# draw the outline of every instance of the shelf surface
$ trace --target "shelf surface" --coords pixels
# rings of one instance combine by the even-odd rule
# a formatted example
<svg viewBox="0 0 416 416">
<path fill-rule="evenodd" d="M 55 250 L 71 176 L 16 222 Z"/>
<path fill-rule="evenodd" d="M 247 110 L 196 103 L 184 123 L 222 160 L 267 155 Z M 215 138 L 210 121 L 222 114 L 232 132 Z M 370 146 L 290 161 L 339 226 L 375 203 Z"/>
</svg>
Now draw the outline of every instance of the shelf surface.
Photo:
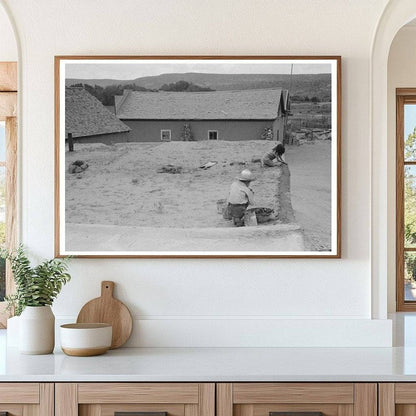
<svg viewBox="0 0 416 416">
<path fill-rule="evenodd" d="M 219 382 L 256 381 L 271 382 L 356 381 L 416 381 L 416 347 L 376 348 L 124 348 L 112 350 L 101 356 L 93 357 L 68 357 L 57 348 L 54 354 L 46 355 L 20 355 L 15 348 L 6 348 L 6 331 L 0 330 L 0 381 L 77 382 L 147 382 L 185 382 L 192 381 Z"/>
</svg>

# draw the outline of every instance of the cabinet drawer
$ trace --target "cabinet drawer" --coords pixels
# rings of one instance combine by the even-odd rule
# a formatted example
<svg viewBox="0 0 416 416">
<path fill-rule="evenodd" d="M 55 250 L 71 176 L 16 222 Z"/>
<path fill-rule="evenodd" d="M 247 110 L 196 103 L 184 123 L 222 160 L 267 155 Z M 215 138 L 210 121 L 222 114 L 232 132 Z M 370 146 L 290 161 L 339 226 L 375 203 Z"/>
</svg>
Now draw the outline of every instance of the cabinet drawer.
<svg viewBox="0 0 416 416">
<path fill-rule="evenodd" d="M 0 383 L 0 403 L 11 403 L 34 404 L 38 404 L 40 400 L 39 383 Z"/>
<path fill-rule="evenodd" d="M 167 384 L 151 383 L 113 383 L 109 384 L 91 383 L 82 383 L 78 385 L 78 403 L 171 403 L 198 404 L 199 400 L 199 384 L 195 383 L 171 383 Z"/>
<path fill-rule="evenodd" d="M 54 385 L 50 383 L 0 383 L 0 413 L 8 414 L 8 416 L 21 416 L 32 415 L 53 416 L 54 410 Z"/>
<path fill-rule="evenodd" d="M 173 416 L 215 416 L 215 384 L 211 383 L 75 383 L 61 383 L 56 385 L 55 390 L 56 416 L 113 416 L 117 413 L 129 412 L 141 413 L 141 416 L 156 416 L 160 415 Z"/>
<path fill-rule="evenodd" d="M 217 416 L 359 416 L 377 416 L 377 385 L 373 383 L 250 383 L 222 383 L 217 385 Z"/>
<path fill-rule="evenodd" d="M 185 416 L 185 406 L 177 404 L 164 404 L 163 406 L 155 404 L 156 405 L 146 404 L 138 404 L 118 403 L 116 404 L 96 404 L 92 405 L 82 404 L 79 405 L 79 415 L 84 416 L 91 415 L 110 416 L 114 416 L 115 414 L 124 412 L 129 413 L 139 413 L 144 416 L 149 415 L 156 415 L 161 412 L 165 412 L 167 416 Z"/>
</svg>

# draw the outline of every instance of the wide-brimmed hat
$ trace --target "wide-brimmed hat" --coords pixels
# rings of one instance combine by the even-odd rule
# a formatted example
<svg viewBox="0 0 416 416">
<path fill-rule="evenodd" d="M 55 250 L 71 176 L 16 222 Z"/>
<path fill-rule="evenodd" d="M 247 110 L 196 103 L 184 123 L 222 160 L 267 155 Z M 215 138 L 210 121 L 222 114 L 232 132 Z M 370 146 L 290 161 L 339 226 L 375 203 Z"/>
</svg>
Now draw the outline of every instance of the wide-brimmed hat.
<svg viewBox="0 0 416 416">
<path fill-rule="evenodd" d="M 252 181 L 256 179 L 255 177 L 249 169 L 246 169 L 242 171 L 239 176 L 238 176 L 235 178 L 241 181 Z"/>
</svg>

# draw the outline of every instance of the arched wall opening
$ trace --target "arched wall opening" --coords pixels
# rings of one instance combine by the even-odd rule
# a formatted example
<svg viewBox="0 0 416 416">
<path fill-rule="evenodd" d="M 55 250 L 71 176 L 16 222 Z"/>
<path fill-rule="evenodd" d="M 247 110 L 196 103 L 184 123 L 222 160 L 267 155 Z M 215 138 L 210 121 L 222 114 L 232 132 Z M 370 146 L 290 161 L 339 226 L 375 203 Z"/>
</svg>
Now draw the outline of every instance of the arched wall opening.
<svg viewBox="0 0 416 416">
<path fill-rule="evenodd" d="M 388 140 L 387 145 L 388 199 L 388 254 L 388 312 L 396 312 L 396 306 L 396 218 L 395 212 L 396 180 L 396 163 L 398 155 L 396 153 L 396 88 L 416 88 L 416 45 L 416 19 L 405 25 L 398 31 L 393 40 L 390 49 L 388 63 L 387 105 L 388 107 L 387 134 Z M 415 292 L 408 283 L 405 292 L 406 300 L 411 300 Z M 411 121 L 408 112 L 407 122 Z"/>
<path fill-rule="evenodd" d="M 372 190 L 371 221 L 372 236 L 371 248 L 372 270 L 372 318 L 377 319 L 385 319 L 388 312 L 394 312 L 395 308 L 395 193 L 394 181 L 395 177 L 395 135 L 394 131 L 395 117 L 395 107 L 392 99 L 391 88 L 395 88 L 389 82 L 388 60 L 391 47 L 396 35 L 402 28 L 416 17 L 416 3 L 412 0 L 394 0 L 388 3 L 380 20 L 374 38 L 371 57 L 371 93 L 370 104 L 372 151 L 371 165 L 372 177 Z"/>
</svg>

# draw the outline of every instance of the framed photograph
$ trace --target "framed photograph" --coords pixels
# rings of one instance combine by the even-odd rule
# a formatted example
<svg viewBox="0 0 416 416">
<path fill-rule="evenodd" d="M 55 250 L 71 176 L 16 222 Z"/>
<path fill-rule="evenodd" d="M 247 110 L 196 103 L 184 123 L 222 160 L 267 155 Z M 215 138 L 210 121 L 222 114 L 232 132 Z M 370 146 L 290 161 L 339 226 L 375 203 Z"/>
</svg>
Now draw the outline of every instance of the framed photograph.
<svg viewBox="0 0 416 416">
<path fill-rule="evenodd" d="M 341 58 L 337 56 L 284 57 L 280 56 L 56 56 L 55 61 L 56 206 L 55 211 L 56 240 L 55 244 L 56 256 L 103 257 L 245 257 L 294 257 L 339 258 L 341 254 L 341 215 L 340 211 L 341 181 Z"/>
</svg>

